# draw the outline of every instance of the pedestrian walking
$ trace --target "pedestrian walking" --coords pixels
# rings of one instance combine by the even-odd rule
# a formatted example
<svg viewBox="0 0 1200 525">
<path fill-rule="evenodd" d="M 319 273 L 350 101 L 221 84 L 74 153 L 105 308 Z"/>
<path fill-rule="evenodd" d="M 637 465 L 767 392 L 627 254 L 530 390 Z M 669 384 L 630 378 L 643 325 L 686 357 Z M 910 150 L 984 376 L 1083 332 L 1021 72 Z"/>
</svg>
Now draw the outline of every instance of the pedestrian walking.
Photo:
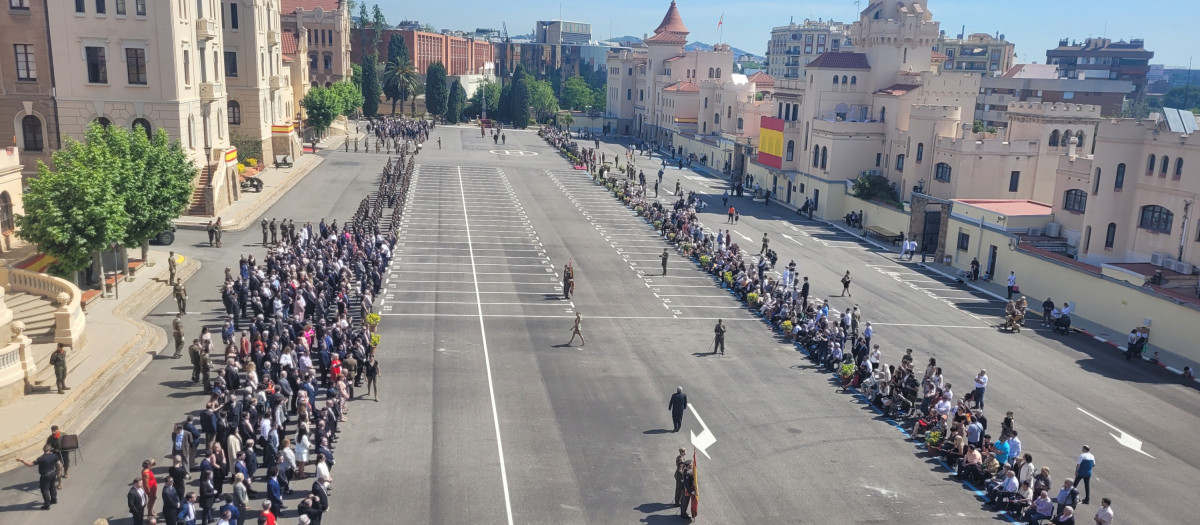
<svg viewBox="0 0 1200 525">
<path fill-rule="evenodd" d="M 1081 480 L 1084 482 L 1085 489 L 1082 504 L 1089 504 L 1090 500 L 1090 480 L 1095 464 L 1095 458 L 1090 452 L 1090 446 L 1084 445 L 1081 453 L 1077 459 L 1077 465 L 1074 480 L 1072 486 L 1076 488 Z"/>
<path fill-rule="evenodd" d="M 722 196 L 723 207 L 728 206 L 729 192 L 727 188 L 723 193 Z"/>
<path fill-rule="evenodd" d="M 375 402 L 378 402 L 378 380 L 381 375 L 379 365 L 374 355 L 368 357 L 364 370 L 367 377 L 367 382 L 366 393 L 373 395 Z"/>
<path fill-rule="evenodd" d="M 661 255 L 662 275 L 666 275 L 667 273 L 668 260 L 669 256 L 668 251 L 665 247 Z"/>
<path fill-rule="evenodd" d="M 572 335 L 568 345 L 572 344 L 577 334 L 581 340 L 581 346 L 585 346 L 586 342 L 582 333 L 581 328 L 582 319 L 581 316 L 581 312 L 575 311 L 576 315 L 574 321 L 572 329 Z"/>
<path fill-rule="evenodd" d="M 974 379 L 974 384 L 973 399 L 975 404 L 975 408 L 980 409 L 984 409 L 984 395 L 988 381 L 986 370 L 981 370 Z"/>
<path fill-rule="evenodd" d="M 173 286 L 173 292 L 175 300 L 176 300 L 179 314 L 186 315 L 186 308 L 187 292 L 181 278 L 177 278 Z"/>
<path fill-rule="evenodd" d="M 655 197 L 657 200 L 659 193 L 659 185 L 661 181 L 661 171 L 660 173 L 659 180 L 655 182 L 654 187 Z"/>
<path fill-rule="evenodd" d="M 736 213 L 736 211 L 735 207 L 731 206 L 728 209 L 728 214 L 727 223 L 731 224 L 734 222 L 734 218 Z"/>
<path fill-rule="evenodd" d="M 49 510 L 51 505 L 57 504 L 57 491 L 61 485 L 60 477 L 64 471 L 64 467 L 58 455 L 54 453 L 51 446 L 48 444 L 43 447 L 43 454 L 31 462 L 19 458 L 15 460 L 27 467 L 37 467 L 39 476 L 39 487 L 43 500 L 42 510 Z"/>
<path fill-rule="evenodd" d="M 675 185 L 675 190 L 674 195 L 678 196 L 679 195 L 681 194 L 681 186 L 680 181 L 681 180 L 677 179 Z"/>
<path fill-rule="evenodd" d="M 671 412 L 673 425 L 674 425 L 673 432 L 678 432 L 681 426 L 683 414 L 688 406 L 688 402 L 686 394 L 684 394 L 681 386 L 678 386 L 676 392 L 671 396 L 668 407 Z"/>
<path fill-rule="evenodd" d="M 712 354 L 717 354 L 719 349 L 720 354 L 724 356 L 725 350 L 724 338 L 725 336 L 726 330 L 721 319 L 718 319 L 718 321 L 714 328 L 714 341 Z"/>
<path fill-rule="evenodd" d="M 843 289 L 841 296 L 846 296 L 848 295 L 853 296 L 850 292 L 850 287 L 852 280 L 849 269 L 847 270 L 841 280 L 841 282 Z"/>
<path fill-rule="evenodd" d="M 182 317 L 182 312 L 176 314 L 176 316 L 172 322 L 172 328 L 175 345 L 175 350 L 172 358 L 177 359 L 181 357 L 184 343 L 184 337 Z"/>
<path fill-rule="evenodd" d="M 57 389 L 59 394 L 65 394 L 65 390 L 71 389 L 66 385 L 67 369 L 66 360 L 67 358 L 64 343 L 58 343 L 56 349 L 49 360 L 54 369 Z"/>
<path fill-rule="evenodd" d="M 1007 278 L 1007 299 L 1011 300 L 1014 293 L 1018 291 L 1017 280 L 1014 271 L 1010 271 L 1010 274 Z"/>
</svg>

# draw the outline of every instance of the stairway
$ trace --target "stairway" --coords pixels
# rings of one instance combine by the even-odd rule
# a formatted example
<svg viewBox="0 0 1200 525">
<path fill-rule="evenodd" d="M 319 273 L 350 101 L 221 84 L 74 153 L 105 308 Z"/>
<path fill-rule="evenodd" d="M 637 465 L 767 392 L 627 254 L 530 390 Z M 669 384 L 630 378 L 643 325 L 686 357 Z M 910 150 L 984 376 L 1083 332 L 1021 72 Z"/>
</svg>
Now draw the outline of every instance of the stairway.
<svg viewBox="0 0 1200 525">
<path fill-rule="evenodd" d="M 22 292 L 5 294 L 5 303 L 13 312 L 13 320 L 25 323 L 25 330 L 22 334 L 32 339 L 32 352 L 37 368 L 34 381 L 34 387 L 54 387 L 54 372 L 49 360 L 56 347 L 54 340 L 55 320 L 56 307 L 51 301 L 43 297 Z M 71 349 L 68 353 L 67 366 L 69 371 L 75 368 L 84 361 L 84 352 Z"/>
<path fill-rule="evenodd" d="M 208 202 L 207 203 L 206 188 L 211 184 L 212 173 L 211 166 L 205 164 L 201 170 L 195 181 L 194 185 L 193 192 L 187 212 L 188 215 L 197 216 L 207 216 Z"/>
</svg>

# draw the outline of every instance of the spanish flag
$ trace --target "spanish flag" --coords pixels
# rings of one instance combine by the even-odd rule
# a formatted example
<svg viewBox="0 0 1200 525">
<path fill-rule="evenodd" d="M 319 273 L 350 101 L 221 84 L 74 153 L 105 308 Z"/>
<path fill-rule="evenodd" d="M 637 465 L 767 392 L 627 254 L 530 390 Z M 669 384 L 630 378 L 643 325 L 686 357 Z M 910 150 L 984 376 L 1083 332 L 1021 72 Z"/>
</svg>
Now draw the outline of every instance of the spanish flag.
<svg viewBox="0 0 1200 525">
<path fill-rule="evenodd" d="M 693 483 L 691 489 L 692 494 L 691 503 L 691 515 L 694 520 L 698 514 L 698 462 L 695 450 L 693 451 Z"/>
</svg>

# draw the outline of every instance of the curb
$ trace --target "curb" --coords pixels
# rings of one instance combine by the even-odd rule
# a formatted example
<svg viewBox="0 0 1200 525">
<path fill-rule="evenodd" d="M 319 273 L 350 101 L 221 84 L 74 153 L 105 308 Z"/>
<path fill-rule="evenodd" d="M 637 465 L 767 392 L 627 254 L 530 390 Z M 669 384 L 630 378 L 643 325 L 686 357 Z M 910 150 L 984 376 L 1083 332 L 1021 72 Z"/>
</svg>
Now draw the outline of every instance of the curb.
<svg viewBox="0 0 1200 525">
<path fill-rule="evenodd" d="M 297 184 L 324 162 L 324 158 L 311 153 L 307 155 L 316 156 L 318 160 L 310 165 L 307 169 L 303 168 L 294 172 L 264 194 L 259 197 L 259 202 L 243 211 L 239 216 L 227 221 L 223 221 L 223 231 L 232 232 L 239 232 L 247 229 L 253 225 L 254 221 L 268 208 L 273 205 Z M 207 224 L 195 222 L 178 220 L 174 223 L 177 229 L 196 230 L 202 231 L 207 229 Z M 208 217 L 202 218 L 207 221 Z"/>
<path fill-rule="evenodd" d="M 74 387 L 71 394 L 53 410 L 48 413 L 32 428 L 0 445 L 0 474 L 21 466 L 12 460 L 18 457 L 28 457 L 40 452 L 44 435 L 52 423 L 80 434 L 99 415 L 150 362 L 168 340 L 164 329 L 141 320 L 155 305 L 170 296 L 171 288 L 155 287 L 154 291 L 145 292 L 112 311 L 116 318 L 135 324 L 138 328 L 137 333 L 96 372 Z M 189 257 L 179 269 L 177 276 L 187 281 L 200 269 L 201 263 Z"/>
</svg>

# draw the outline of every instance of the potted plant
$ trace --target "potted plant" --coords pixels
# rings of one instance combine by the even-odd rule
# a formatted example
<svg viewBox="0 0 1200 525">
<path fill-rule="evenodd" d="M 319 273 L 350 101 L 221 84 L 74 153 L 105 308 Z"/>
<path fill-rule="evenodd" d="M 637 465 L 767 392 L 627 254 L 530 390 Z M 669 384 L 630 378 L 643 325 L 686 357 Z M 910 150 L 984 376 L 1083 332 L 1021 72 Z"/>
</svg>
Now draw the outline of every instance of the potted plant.
<svg viewBox="0 0 1200 525">
<path fill-rule="evenodd" d="M 381 320 L 380 314 L 372 312 L 366 316 L 365 321 L 371 332 L 373 333 L 377 327 Z"/>
<path fill-rule="evenodd" d="M 706 268 L 710 265 L 711 261 L 711 256 L 705 255 L 701 255 L 699 261 L 702 267 Z"/>
<path fill-rule="evenodd" d="M 381 341 L 381 336 L 377 333 L 372 333 L 370 337 L 370 343 L 372 347 L 378 348 Z"/>
<path fill-rule="evenodd" d="M 654 221 L 653 222 L 653 227 L 656 229 L 660 228 L 662 223 L 661 220 L 656 220 Z"/>
<path fill-rule="evenodd" d="M 733 276 L 732 272 L 729 271 L 725 271 L 723 275 L 723 280 L 726 286 L 731 286 L 732 284 Z"/>
<path fill-rule="evenodd" d="M 694 249 L 694 245 L 690 242 L 684 242 L 681 246 L 681 250 L 685 256 L 690 256 Z"/>
<path fill-rule="evenodd" d="M 939 447 L 943 437 L 943 433 L 940 431 L 933 431 L 926 434 L 926 439 L 925 441 L 928 448 L 933 449 Z"/>
<path fill-rule="evenodd" d="M 747 301 L 750 306 L 753 307 L 757 306 L 757 304 L 759 297 L 757 293 L 751 292 L 747 294 Z"/>
<path fill-rule="evenodd" d="M 788 334 L 790 334 L 793 326 L 791 321 L 790 320 L 786 320 L 781 323 L 781 327 L 784 332 Z"/>
<path fill-rule="evenodd" d="M 838 372 L 839 376 L 843 381 L 844 385 L 848 381 L 851 376 L 855 373 L 855 365 L 851 363 L 845 363 L 840 366 Z"/>
</svg>

